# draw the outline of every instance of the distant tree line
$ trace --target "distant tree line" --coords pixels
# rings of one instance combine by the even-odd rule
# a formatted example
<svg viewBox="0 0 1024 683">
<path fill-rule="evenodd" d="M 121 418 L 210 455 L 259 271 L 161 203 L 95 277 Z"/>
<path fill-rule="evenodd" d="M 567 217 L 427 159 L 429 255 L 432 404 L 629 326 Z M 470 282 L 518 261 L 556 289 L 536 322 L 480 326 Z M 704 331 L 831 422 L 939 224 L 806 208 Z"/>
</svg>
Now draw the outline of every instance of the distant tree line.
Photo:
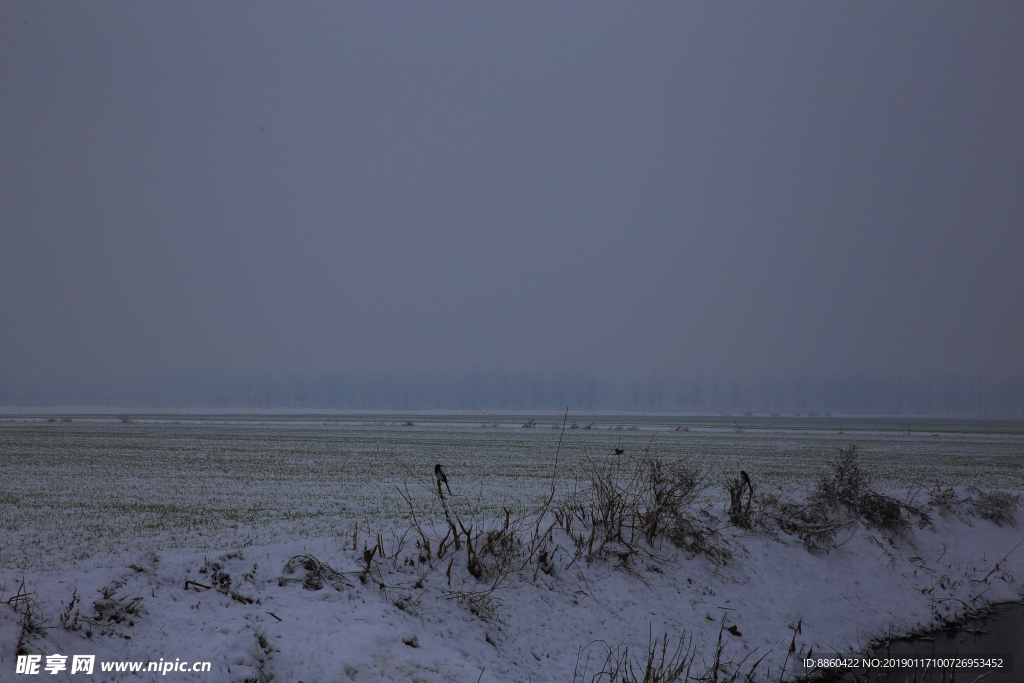
<svg viewBox="0 0 1024 683">
<path fill-rule="evenodd" d="M 75 388 L 45 388 L 17 385 L 0 377 L 0 404 L 8 406 L 114 406 L 148 408 L 170 407 L 395 410 L 557 410 L 568 406 L 577 411 L 679 412 L 785 414 L 949 415 L 953 416 L 1024 417 L 1024 375 L 997 377 L 953 374 L 815 375 L 752 379 L 727 379 L 719 377 L 654 375 L 630 380 L 616 380 L 582 372 L 470 372 L 457 375 L 352 374 L 299 375 L 215 374 L 174 374 L 154 377 L 135 386 L 87 386 Z"/>
</svg>

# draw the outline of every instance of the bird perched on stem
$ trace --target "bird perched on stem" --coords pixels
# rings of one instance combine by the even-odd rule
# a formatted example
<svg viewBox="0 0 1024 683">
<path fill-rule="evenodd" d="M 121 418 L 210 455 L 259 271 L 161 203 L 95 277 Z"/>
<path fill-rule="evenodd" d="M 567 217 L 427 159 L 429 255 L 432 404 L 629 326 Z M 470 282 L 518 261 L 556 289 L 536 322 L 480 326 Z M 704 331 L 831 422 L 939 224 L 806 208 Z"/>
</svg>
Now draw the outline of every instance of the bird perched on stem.
<svg viewBox="0 0 1024 683">
<path fill-rule="evenodd" d="M 450 485 L 449 487 L 448 481 L 441 464 L 436 464 L 434 471 L 438 486 L 439 494 L 441 490 L 441 484 L 443 483 L 448 490 L 450 495 L 451 495 Z"/>
<path fill-rule="evenodd" d="M 750 479 L 747 473 L 743 470 L 741 470 L 740 474 L 743 483 L 752 490 L 752 484 Z"/>
</svg>

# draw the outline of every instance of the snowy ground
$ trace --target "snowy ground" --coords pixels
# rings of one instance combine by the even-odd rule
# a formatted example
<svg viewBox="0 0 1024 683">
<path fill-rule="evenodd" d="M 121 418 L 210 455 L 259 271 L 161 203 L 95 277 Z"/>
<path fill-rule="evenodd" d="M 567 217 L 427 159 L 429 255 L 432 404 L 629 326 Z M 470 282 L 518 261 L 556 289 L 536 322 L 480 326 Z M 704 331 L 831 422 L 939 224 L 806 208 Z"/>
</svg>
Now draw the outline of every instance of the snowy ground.
<svg viewBox="0 0 1024 683">
<path fill-rule="evenodd" d="M 799 673 L 796 655 L 863 652 L 873 638 L 941 623 L 970 607 L 1024 597 L 1024 539 L 1019 526 L 999 525 L 971 515 L 968 508 L 944 516 L 931 507 L 930 523 L 899 537 L 860 523 L 826 552 L 809 552 L 797 537 L 729 526 L 725 509 L 729 497 L 716 486 L 701 499 L 727 559 L 663 548 L 653 558 L 633 557 L 627 573 L 613 555 L 574 558 L 573 539 L 563 528 L 553 529 L 544 562 L 535 554 L 506 574 L 470 576 L 465 545 L 438 558 L 437 540 L 446 534 L 443 513 L 424 470 L 443 457 L 454 483 L 453 513 L 501 528 L 504 504 L 517 516 L 542 501 L 550 487 L 556 431 L 515 427 L 290 427 L 145 425 L 97 426 L 17 423 L 0 431 L 4 453 L 4 534 L 0 573 L 0 680 L 33 680 L 15 673 L 15 647 L 37 655 L 69 655 L 67 680 L 336 681 L 562 681 L 591 680 L 611 650 L 645 656 L 650 635 L 692 638 L 696 674 L 705 672 L 721 639 L 727 674 L 758 661 L 757 680 Z M 805 489 L 836 443 L 867 442 L 865 464 L 884 474 L 902 466 L 910 480 L 954 477 L 959 497 L 972 495 L 963 485 L 1020 482 L 1020 435 L 891 435 L 888 462 L 881 429 L 851 437 L 846 435 L 742 432 L 657 434 L 663 455 L 730 450 L 731 458 L 716 457 L 723 472 L 745 467 L 765 491 Z M 641 450 L 651 434 L 616 433 L 611 430 L 566 431 L 556 485 L 561 495 L 576 485 L 572 478 L 614 447 Z M 100 674 L 102 661 L 211 662 L 207 673 Z M 306 589 L 307 570 L 285 571 L 290 558 L 308 554 L 340 573 Z M 417 517 L 434 543 L 429 554 L 415 545 L 408 505 L 385 483 L 407 485 Z M 70 655 L 96 654 L 95 675 L 70 674 Z M 365 583 L 365 550 L 378 544 L 384 552 L 373 556 Z M 897 476 L 877 480 L 888 492 L 900 488 Z M 970 451 L 954 459 L 949 443 Z M 972 453 L 979 481 L 970 481 Z M 31 599 L 13 599 L 24 589 Z"/>
</svg>

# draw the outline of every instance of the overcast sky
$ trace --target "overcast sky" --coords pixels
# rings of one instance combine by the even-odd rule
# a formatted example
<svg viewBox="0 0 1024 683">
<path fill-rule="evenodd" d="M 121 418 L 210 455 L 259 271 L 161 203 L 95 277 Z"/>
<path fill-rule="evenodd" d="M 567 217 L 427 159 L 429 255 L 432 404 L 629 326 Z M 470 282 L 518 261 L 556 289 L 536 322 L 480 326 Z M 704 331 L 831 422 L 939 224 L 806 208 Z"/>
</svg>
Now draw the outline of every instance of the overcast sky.
<svg viewBox="0 0 1024 683">
<path fill-rule="evenodd" d="M 575 369 L 611 374 L 948 371 L 1003 374 L 1024 369 L 1024 2 L 891 3 L 110 3 L 0 3 L 0 372 L 23 381 L 121 381 L 169 371 L 457 373 L 468 370 Z"/>
</svg>

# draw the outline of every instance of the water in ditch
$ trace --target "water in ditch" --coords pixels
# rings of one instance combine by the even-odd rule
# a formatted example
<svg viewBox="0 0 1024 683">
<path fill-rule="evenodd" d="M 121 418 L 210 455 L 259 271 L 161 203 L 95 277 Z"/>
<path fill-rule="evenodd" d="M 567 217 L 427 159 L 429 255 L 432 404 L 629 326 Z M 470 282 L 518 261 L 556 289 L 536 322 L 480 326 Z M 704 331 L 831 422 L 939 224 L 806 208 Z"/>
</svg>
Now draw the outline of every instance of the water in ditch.
<svg viewBox="0 0 1024 683">
<path fill-rule="evenodd" d="M 905 639 L 894 640 L 874 650 L 870 656 L 880 664 L 870 672 L 863 670 L 848 673 L 841 679 L 844 683 L 867 680 L 873 682 L 899 683 L 914 681 L 918 683 L 1024 683 L 1024 603 L 998 605 L 988 614 L 978 618 L 965 620 L 954 628 Z M 954 657 L 960 666 L 927 666 L 932 659 L 947 665 Z M 916 661 L 918 666 L 891 666 L 895 664 L 908 664 L 907 660 Z"/>
</svg>

